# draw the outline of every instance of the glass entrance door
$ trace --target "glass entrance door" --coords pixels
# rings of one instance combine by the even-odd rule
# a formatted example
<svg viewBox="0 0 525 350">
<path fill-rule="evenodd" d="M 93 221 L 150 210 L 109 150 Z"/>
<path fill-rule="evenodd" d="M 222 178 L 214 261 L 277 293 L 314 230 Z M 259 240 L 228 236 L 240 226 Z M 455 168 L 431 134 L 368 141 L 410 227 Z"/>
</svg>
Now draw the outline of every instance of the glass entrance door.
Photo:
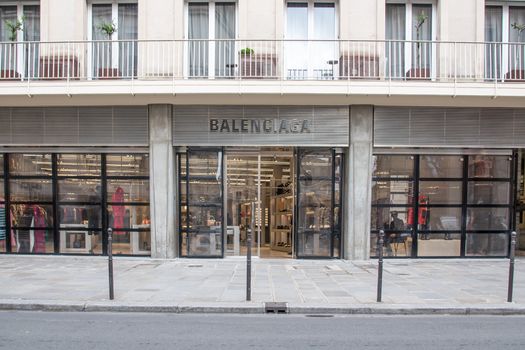
<svg viewBox="0 0 525 350">
<path fill-rule="evenodd" d="M 297 222 L 296 226 L 297 246 L 297 257 L 316 257 L 325 258 L 336 257 L 340 256 L 341 234 L 341 194 L 342 156 L 335 153 L 334 149 L 329 148 L 325 149 L 297 149 Z"/>
<path fill-rule="evenodd" d="M 223 257 L 223 251 L 223 217 L 223 154 L 222 149 L 189 149 L 186 154 L 182 154 L 179 159 L 180 185 L 179 189 L 180 197 L 180 207 L 181 255 L 189 257 Z"/>
</svg>

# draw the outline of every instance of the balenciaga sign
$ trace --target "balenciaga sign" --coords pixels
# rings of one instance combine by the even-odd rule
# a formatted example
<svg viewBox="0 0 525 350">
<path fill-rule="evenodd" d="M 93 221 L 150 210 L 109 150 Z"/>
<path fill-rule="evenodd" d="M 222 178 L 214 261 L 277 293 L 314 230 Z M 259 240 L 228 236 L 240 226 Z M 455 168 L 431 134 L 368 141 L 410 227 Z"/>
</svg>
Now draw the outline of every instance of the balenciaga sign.
<svg viewBox="0 0 525 350">
<path fill-rule="evenodd" d="M 260 134 L 262 133 L 269 134 L 306 133 L 310 133 L 310 121 L 307 119 L 277 120 L 279 119 L 209 119 L 209 132 L 244 133 Z"/>
<path fill-rule="evenodd" d="M 241 105 L 217 106 L 198 106 L 176 105 L 173 109 L 173 146 L 209 146 L 213 147 L 236 146 L 314 146 L 340 147 L 348 145 L 349 137 L 349 106 L 245 106 Z"/>
</svg>

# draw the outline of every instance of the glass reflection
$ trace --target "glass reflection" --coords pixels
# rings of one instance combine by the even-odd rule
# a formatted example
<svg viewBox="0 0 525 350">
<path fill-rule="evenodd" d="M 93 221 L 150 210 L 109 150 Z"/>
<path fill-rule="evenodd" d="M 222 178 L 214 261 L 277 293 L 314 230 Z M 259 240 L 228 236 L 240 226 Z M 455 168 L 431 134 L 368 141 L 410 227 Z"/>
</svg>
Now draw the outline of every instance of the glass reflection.
<svg viewBox="0 0 525 350">
<path fill-rule="evenodd" d="M 51 154 L 9 154 L 9 163 L 10 171 L 11 175 L 20 176 L 52 176 L 52 167 Z"/>
<path fill-rule="evenodd" d="M 107 166 L 106 164 L 108 177 L 115 176 L 149 176 L 149 154 L 109 154 L 106 156 Z"/>
<path fill-rule="evenodd" d="M 10 188 L 11 198 L 10 196 L 11 201 L 45 202 L 49 202 L 53 200 L 52 195 L 52 179 L 15 179 L 9 181 Z"/>
<path fill-rule="evenodd" d="M 509 156 L 474 155 L 476 156 L 469 156 L 469 161 L 468 170 L 469 178 L 510 178 L 510 167 L 511 161 Z"/>
<path fill-rule="evenodd" d="M 141 202 L 145 203 L 149 202 L 149 180 L 123 179 L 108 179 L 107 186 L 107 202 L 114 202 L 114 198 L 118 202 L 133 202 L 137 203 Z"/>
<path fill-rule="evenodd" d="M 101 156 L 93 154 L 57 154 L 57 172 L 59 176 L 101 176 Z"/>
<path fill-rule="evenodd" d="M 208 204 L 213 203 L 220 204 L 222 200 L 222 183 L 214 179 L 212 180 L 197 180 L 191 179 L 189 186 L 189 204 Z"/>
<path fill-rule="evenodd" d="M 464 158 L 461 156 L 438 156 L 420 156 L 420 177 L 425 178 L 463 178 L 463 162 Z"/>
<path fill-rule="evenodd" d="M 72 225 L 62 225 L 60 232 L 59 230 L 60 238 L 60 253 L 90 254 L 102 254 L 102 240 L 101 232 L 97 231 L 85 231 L 85 225 L 80 224 L 78 225 L 70 224 Z"/>
<path fill-rule="evenodd" d="M 467 212 L 467 230 L 509 230 L 509 212 L 508 208 L 469 208 Z"/>
<path fill-rule="evenodd" d="M 149 255 L 151 251 L 150 238 L 150 231 L 130 231 L 128 232 L 121 232 L 114 236 L 113 248 L 112 250 L 114 254 L 120 254 L 143 255 Z"/>
<path fill-rule="evenodd" d="M 222 254 L 221 249 L 221 228 L 217 228 L 210 232 L 191 232 L 188 234 L 189 246 L 189 255 L 200 256 L 219 256 Z"/>
<path fill-rule="evenodd" d="M 406 181 L 388 181 L 379 180 L 373 181 L 372 194 L 372 204 L 392 204 L 407 205 L 411 204 L 413 196 L 413 183 Z"/>
<path fill-rule="evenodd" d="M 461 255 L 461 234 L 457 233 L 431 233 L 429 234 L 420 234 L 418 242 L 418 256 L 446 256 L 455 257 Z"/>
<path fill-rule="evenodd" d="M 69 178 L 62 180 L 58 180 L 59 201 L 64 202 L 76 202 L 99 203 L 101 202 L 101 179 L 83 179 Z"/>
<path fill-rule="evenodd" d="M 468 185 L 468 204 L 505 204 L 509 203 L 510 197 L 510 183 L 508 182 L 477 181 L 470 181 Z"/>
<path fill-rule="evenodd" d="M 300 178 L 306 181 L 317 178 L 332 178 L 332 153 L 329 149 L 327 150 L 303 151 L 301 157 Z"/>
<path fill-rule="evenodd" d="M 99 229 L 102 227 L 101 218 L 101 205 L 63 205 L 59 207 L 59 221 L 61 227 L 80 227 L 94 229 Z"/>
<path fill-rule="evenodd" d="M 420 191 L 420 205 L 423 204 L 429 205 L 436 204 L 461 204 L 462 200 L 462 182 L 458 181 L 420 181 L 419 189 Z M 427 199 L 424 202 L 423 199 Z"/>
<path fill-rule="evenodd" d="M 414 156 L 396 155 L 375 155 L 373 158 L 373 177 L 408 178 L 412 178 L 414 171 Z"/>
<path fill-rule="evenodd" d="M 466 239 L 466 256 L 506 256 L 508 253 L 508 234 L 504 233 L 500 234 L 480 233 L 474 234 L 467 234 Z"/>
</svg>

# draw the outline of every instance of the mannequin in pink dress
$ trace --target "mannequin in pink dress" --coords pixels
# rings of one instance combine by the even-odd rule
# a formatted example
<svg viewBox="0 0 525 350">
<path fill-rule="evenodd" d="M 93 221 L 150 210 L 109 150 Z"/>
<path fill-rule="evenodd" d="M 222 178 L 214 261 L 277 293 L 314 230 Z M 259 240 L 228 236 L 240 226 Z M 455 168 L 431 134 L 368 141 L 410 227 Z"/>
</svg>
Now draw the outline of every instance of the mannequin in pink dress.
<svg viewBox="0 0 525 350">
<path fill-rule="evenodd" d="M 125 232 L 117 230 L 124 228 L 125 206 L 121 205 L 112 205 L 113 217 L 113 224 L 114 234 L 121 235 L 125 233 Z M 112 196 L 112 203 L 124 203 L 124 191 L 121 187 L 117 187 L 116 191 Z"/>
</svg>

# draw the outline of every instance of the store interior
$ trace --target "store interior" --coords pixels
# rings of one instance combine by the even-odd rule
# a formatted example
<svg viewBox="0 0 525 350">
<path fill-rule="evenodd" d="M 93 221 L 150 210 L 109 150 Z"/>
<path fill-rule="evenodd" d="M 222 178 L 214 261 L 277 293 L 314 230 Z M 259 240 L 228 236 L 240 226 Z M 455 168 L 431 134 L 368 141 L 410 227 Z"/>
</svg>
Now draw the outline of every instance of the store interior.
<svg viewBox="0 0 525 350">
<path fill-rule="evenodd" d="M 293 149 L 284 147 L 272 148 L 232 148 L 227 148 L 226 157 L 226 211 L 227 219 L 225 256 L 245 256 L 247 252 L 247 238 L 252 226 L 252 203 L 254 210 L 252 244 L 252 255 L 264 258 L 291 258 L 293 249 L 294 183 L 294 158 Z"/>
</svg>

